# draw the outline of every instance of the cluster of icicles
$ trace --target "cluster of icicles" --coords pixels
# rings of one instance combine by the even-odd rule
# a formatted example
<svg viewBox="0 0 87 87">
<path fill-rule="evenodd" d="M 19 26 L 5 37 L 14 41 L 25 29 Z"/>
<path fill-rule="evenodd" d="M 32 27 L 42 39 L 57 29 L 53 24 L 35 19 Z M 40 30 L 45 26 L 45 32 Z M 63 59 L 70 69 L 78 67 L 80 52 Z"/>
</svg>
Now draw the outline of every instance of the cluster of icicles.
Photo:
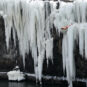
<svg viewBox="0 0 87 87">
<path fill-rule="evenodd" d="M 63 33 L 62 48 L 63 65 L 63 67 L 64 73 L 66 69 L 67 78 L 69 85 L 69 87 L 72 87 L 72 81 L 75 80 L 75 71 L 76 71 L 75 67 L 74 52 L 75 44 L 78 44 L 79 46 L 79 53 L 86 58 L 87 58 L 87 1 L 85 0 L 79 0 L 75 1 L 72 3 L 63 4 L 62 8 L 61 6 L 60 9 L 53 13 L 50 17 L 54 18 L 54 25 L 56 28 L 59 34 L 61 32 Z M 60 29 L 65 26 L 69 26 L 70 27 L 66 30 L 65 30 Z"/>
<path fill-rule="evenodd" d="M 87 35 L 87 22 L 86 24 L 87 18 L 86 20 L 87 14 L 87 3 L 85 0 L 83 1 L 79 0 L 72 3 L 69 3 L 59 2 L 60 4 L 60 8 L 56 10 L 57 2 L 50 1 L 50 2 L 39 1 L 23 0 L 2 0 L 2 1 L 0 4 L 0 15 L 2 15 L 5 23 L 5 31 L 6 41 L 7 51 L 9 48 L 9 40 L 11 36 L 11 30 L 13 33 L 14 46 L 16 46 L 16 36 L 17 36 L 19 44 L 19 48 L 20 54 L 21 56 L 22 54 L 24 67 L 25 67 L 25 55 L 30 53 L 31 52 L 34 62 L 34 69 L 36 77 L 37 80 L 38 78 L 40 82 L 41 82 L 43 66 L 43 62 L 45 57 L 45 54 L 46 52 L 47 64 L 49 59 L 52 60 L 53 58 L 53 38 L 51 35 L 50 29 L 52 29 L 53 25 L 55 26 L 57 33 L 58 31 L 58 35 L 59 35 L 61 31 L 63 34 L 62 49 L 63 65 L 64 73 L 66 69 L 67 79 L 70 87 L 72 87 L 72 82 L 74 78 L 75 80 L 75 64 L 73 54 L 74 49 L 76 41 L 78 44 L 79 42 L 79 49 L 80 53 L 83 57 L 84 53 L 86 58 L 87 58 Z M 65 31 L 61 30 L 62 26 L 63 27 L 68 25 L 72 25 Z"/>
<path fill-rule="evenodd" d="M 6 41 L 7 51 L 9 48 L 9 41 L 11 37 L 11 32 L 13 36 L 14 46 L 16 46 L 17 38 L 18 40 L 19 46 L 19 50 L 20 54 L 23 58 L 23 64 L 25 68 L 25 55 L 30 53 L 31 52 L 34 62 L 34 72 L 35 70 L 36 79 L 40 79 L 38 80 L 41 81 L 42 73 L 43 62 L 45 57 L 45 54 L 46 52 L 47 64 L 49 59 L 52 60 L 53 56 L 53 38 L 51 36 L 50 30 L 49 30 L 51 25 L 50 24 L 47 20 L 52 11 L 56 8 L 56 2 L 51 1 L 51 2 L 36 1 L 26 0 L 2 0 L 2 2 L 0 4 L 0 15 L 3 16 L 4 21 L 5 25 L 5 33 Z"/>
</svg>

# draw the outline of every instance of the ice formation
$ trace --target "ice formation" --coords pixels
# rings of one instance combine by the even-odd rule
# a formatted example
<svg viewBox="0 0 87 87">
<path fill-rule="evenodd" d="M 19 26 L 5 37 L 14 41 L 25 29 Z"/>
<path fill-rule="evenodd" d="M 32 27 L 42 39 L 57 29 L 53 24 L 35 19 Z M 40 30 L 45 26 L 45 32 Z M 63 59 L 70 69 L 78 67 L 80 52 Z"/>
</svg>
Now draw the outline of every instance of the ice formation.
<svg viewBox="0 0 87 87">
<path fill-rule="evenodd" d="M 0 14 L 3 16 L 5 25 L 5 33 L 6 41 L 7 51 L 9 48 L 9 41 L 11 37 L 11 30 L 12 32 L 14 42 L 14 46 L 16 46 L 16 36 L 17 36 L 19 44 L 19 50 L 20 54 L 23 58 L 23 63 L 25 68 L 25 55 L 30 53 L 31 52 L 34 62 L 34 70 L 36 75 L 36 79 L 39 79 L 41 81 L 43 66 L 43 62 L 45 57 L 45 53 L 46 53 L 47 61 L 47 63 L 50 58 L 52 61 L 53 55 L 53 39 L 50 32 L 50 22 L 48 20 L 50 15 L 52 11 L 56 9 L 56 2 L 50 1 L 42 2 L 44 1 L 24 0 L 3 0 L 1 4 L 0 2 Z"/>
<path fill-rule="evenodd" d="M 80 0 L 76 0 L 72 3 L 68 3 L 66 4 L 65 2 L 59 1 L 60 5 L 60 9 L 56 9 L 56 4 L 57 2 L 50 1 L 42 2 L 44 1 L 24 0 L 13 0 L 15 1 L 9 0 L 3 0 L 1 4 L 0 2 L 0 15 L 2 15 L 4 19 L 5 25 L 5 31 L 6 41 L 7 51 L 9 48 L 9 42 L 11 35 L 11 31 L 13 32 L 12 35 L 13 33 L 14 46 L 16 46 L 16 36 L 17 36 L 19 44 L 19 48 L 20 54 L 23 58 L 23 63 L 25 68 L 25 55 L 31 52 L 34 62 L 34 69 L 36 77 L 37 80 L 38 78 L 40 82 L 42 78 L 42 76 L 43 64 L 45 56 L 45 52 L 46 54 L 47 62 L 48 64 L 49 59 L 53 61 L 53 38 L 51 35 L 50 29 L 52 29 L 53 25 L 54 25 L 58 34 L 61 32 L 63 33 L 62 50 L 63 64 L 64 74 L 66 70 L 67 78 L 68 82 L 70 87 L 72 87 L 72 82 L 75 78 L 75 62 L 73 53 L 76 41 L 79 45 L 79 53 L 83 56 L 85 53 L 85 58 L 87 58 L 87 35 L 87 18 L 87 1 Z M 71 25 L 66 31 L 60 29 L 63 27 L 68 25 Z M 79 37 L 79 41 L 78 39 Z"/>
<path fill-rule="evenodd" d="M 64 4 L 63 3 L 63 7 L 62 7 L 57 11 L 53 13 L 56 13 L 51 15 L 54 16 L 54 25 L 56 28 L 59 34 L 61 31 L 63 34 L 62 49 L 63 65 L 64 73 L 66 69 L 67 77 L 67 79 L 70 87 L 72 87 L 72 82 L 74 78 L 75 80 L 75 62 L 73 52 L 74 54 L 74 48 L 76 43 L 79 44 L 79 53 L 83 56 L 85 53 L 85 58 L 87 58 L 87 39 L 86 41 L 87 35 L 86 37 L 87 33 L 86 35 L 87 31 L 87 18 L 86 20 L 87 12 L 87 1 L 83 0 L 85 1 L 81 0 L 77 0 L 72 3 Z M 68 25 L 72 25 L 66 30 L 65 30 L 60 29 L 65 26 L 67 26 Z"/>
</svg>

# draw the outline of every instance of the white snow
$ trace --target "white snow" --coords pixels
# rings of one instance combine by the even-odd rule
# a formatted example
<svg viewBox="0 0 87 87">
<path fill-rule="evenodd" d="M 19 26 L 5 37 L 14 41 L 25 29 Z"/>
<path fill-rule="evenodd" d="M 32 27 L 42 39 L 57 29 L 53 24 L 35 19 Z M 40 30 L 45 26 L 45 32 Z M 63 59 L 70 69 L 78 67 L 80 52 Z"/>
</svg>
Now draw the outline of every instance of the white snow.
<svg viewBox="0 0 87 87">
<path fill-rule="evenodd" d="M 16 70 L 18 71 L 15 70 L 14 71 L 10 71 L 7 73 L 8 77 L 8 80 L 13 81 L 18 81 L 25 80 L 25 77 L 23 76 L 25 76 L 22 71 L 21 73 L 20 70 Z"/>
</svg>

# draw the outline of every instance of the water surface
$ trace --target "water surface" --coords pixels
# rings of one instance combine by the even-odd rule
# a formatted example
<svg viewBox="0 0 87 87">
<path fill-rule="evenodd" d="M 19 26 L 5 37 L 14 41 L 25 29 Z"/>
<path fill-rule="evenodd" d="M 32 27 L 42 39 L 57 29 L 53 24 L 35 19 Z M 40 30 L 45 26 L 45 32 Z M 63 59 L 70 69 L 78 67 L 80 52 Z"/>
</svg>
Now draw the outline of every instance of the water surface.
<svg viewBox="0 0 87 87">
<path fill-rule="evenodd" d="M 4 80 L 0 80 L 0 87 L 68 87 L 68 85 L 64 82 L 63 82 L 60 84 L 61 83 L 57 84 L 50 84 L 52 83 L 48 84 L 44 84 L 41 86 L 42 85 L 37 85 L 34 83 L 28 82 L 30 81 L 22 82 L 11 82 Z M 85 83 L 81 83 L 75 82 L 73 85 L 73 87 L 87 87 Z"/>
<path fill-rule="evenodd" d="M 36 83 L 31 83 L 27 81 L 28 82 L 12 82 L 0 80 L 0 87 L 60 87 L 62 86 L 54 85 L 50 85 L 44 84 L 43 86 L 39 85 L 34 84 Z"/>
</svg>

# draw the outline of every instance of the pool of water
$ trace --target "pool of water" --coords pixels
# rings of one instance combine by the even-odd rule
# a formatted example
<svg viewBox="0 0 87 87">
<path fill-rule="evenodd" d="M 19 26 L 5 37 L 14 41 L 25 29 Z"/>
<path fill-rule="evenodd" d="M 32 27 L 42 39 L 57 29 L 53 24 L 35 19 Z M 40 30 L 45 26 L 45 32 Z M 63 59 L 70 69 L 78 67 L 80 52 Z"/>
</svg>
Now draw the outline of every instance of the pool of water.
<svg viewBox="0 0 87 87">
<path fill-rule="evenodd" d="M 25 82 L 11 82 L 4 80 L 0 80 L 0 87 L 65 87 L 67 86 L 63 86 L 54 84 L 55 85 L 49 84 L 45 84 L 41 85 L 37 84 L 37 86 L 35 83 L 27 82 L 29 81 Z"/>
<path fill-rule="evenodd" d="M 68 87 L 68 85 L 65 85 L 63 82 L 61 86 L 61 84 L 52 84 L 54 85 L 50 84 L 36 85 L 35 83 L 27 82 L 29 81 L 25 82 L 11 82 L 4 80 L 0 80 L 0 87 Z M 72 87 L 85 87 L 87 86 L 81 83 L 75 83 L 77 84 Z"/>
</svg>

